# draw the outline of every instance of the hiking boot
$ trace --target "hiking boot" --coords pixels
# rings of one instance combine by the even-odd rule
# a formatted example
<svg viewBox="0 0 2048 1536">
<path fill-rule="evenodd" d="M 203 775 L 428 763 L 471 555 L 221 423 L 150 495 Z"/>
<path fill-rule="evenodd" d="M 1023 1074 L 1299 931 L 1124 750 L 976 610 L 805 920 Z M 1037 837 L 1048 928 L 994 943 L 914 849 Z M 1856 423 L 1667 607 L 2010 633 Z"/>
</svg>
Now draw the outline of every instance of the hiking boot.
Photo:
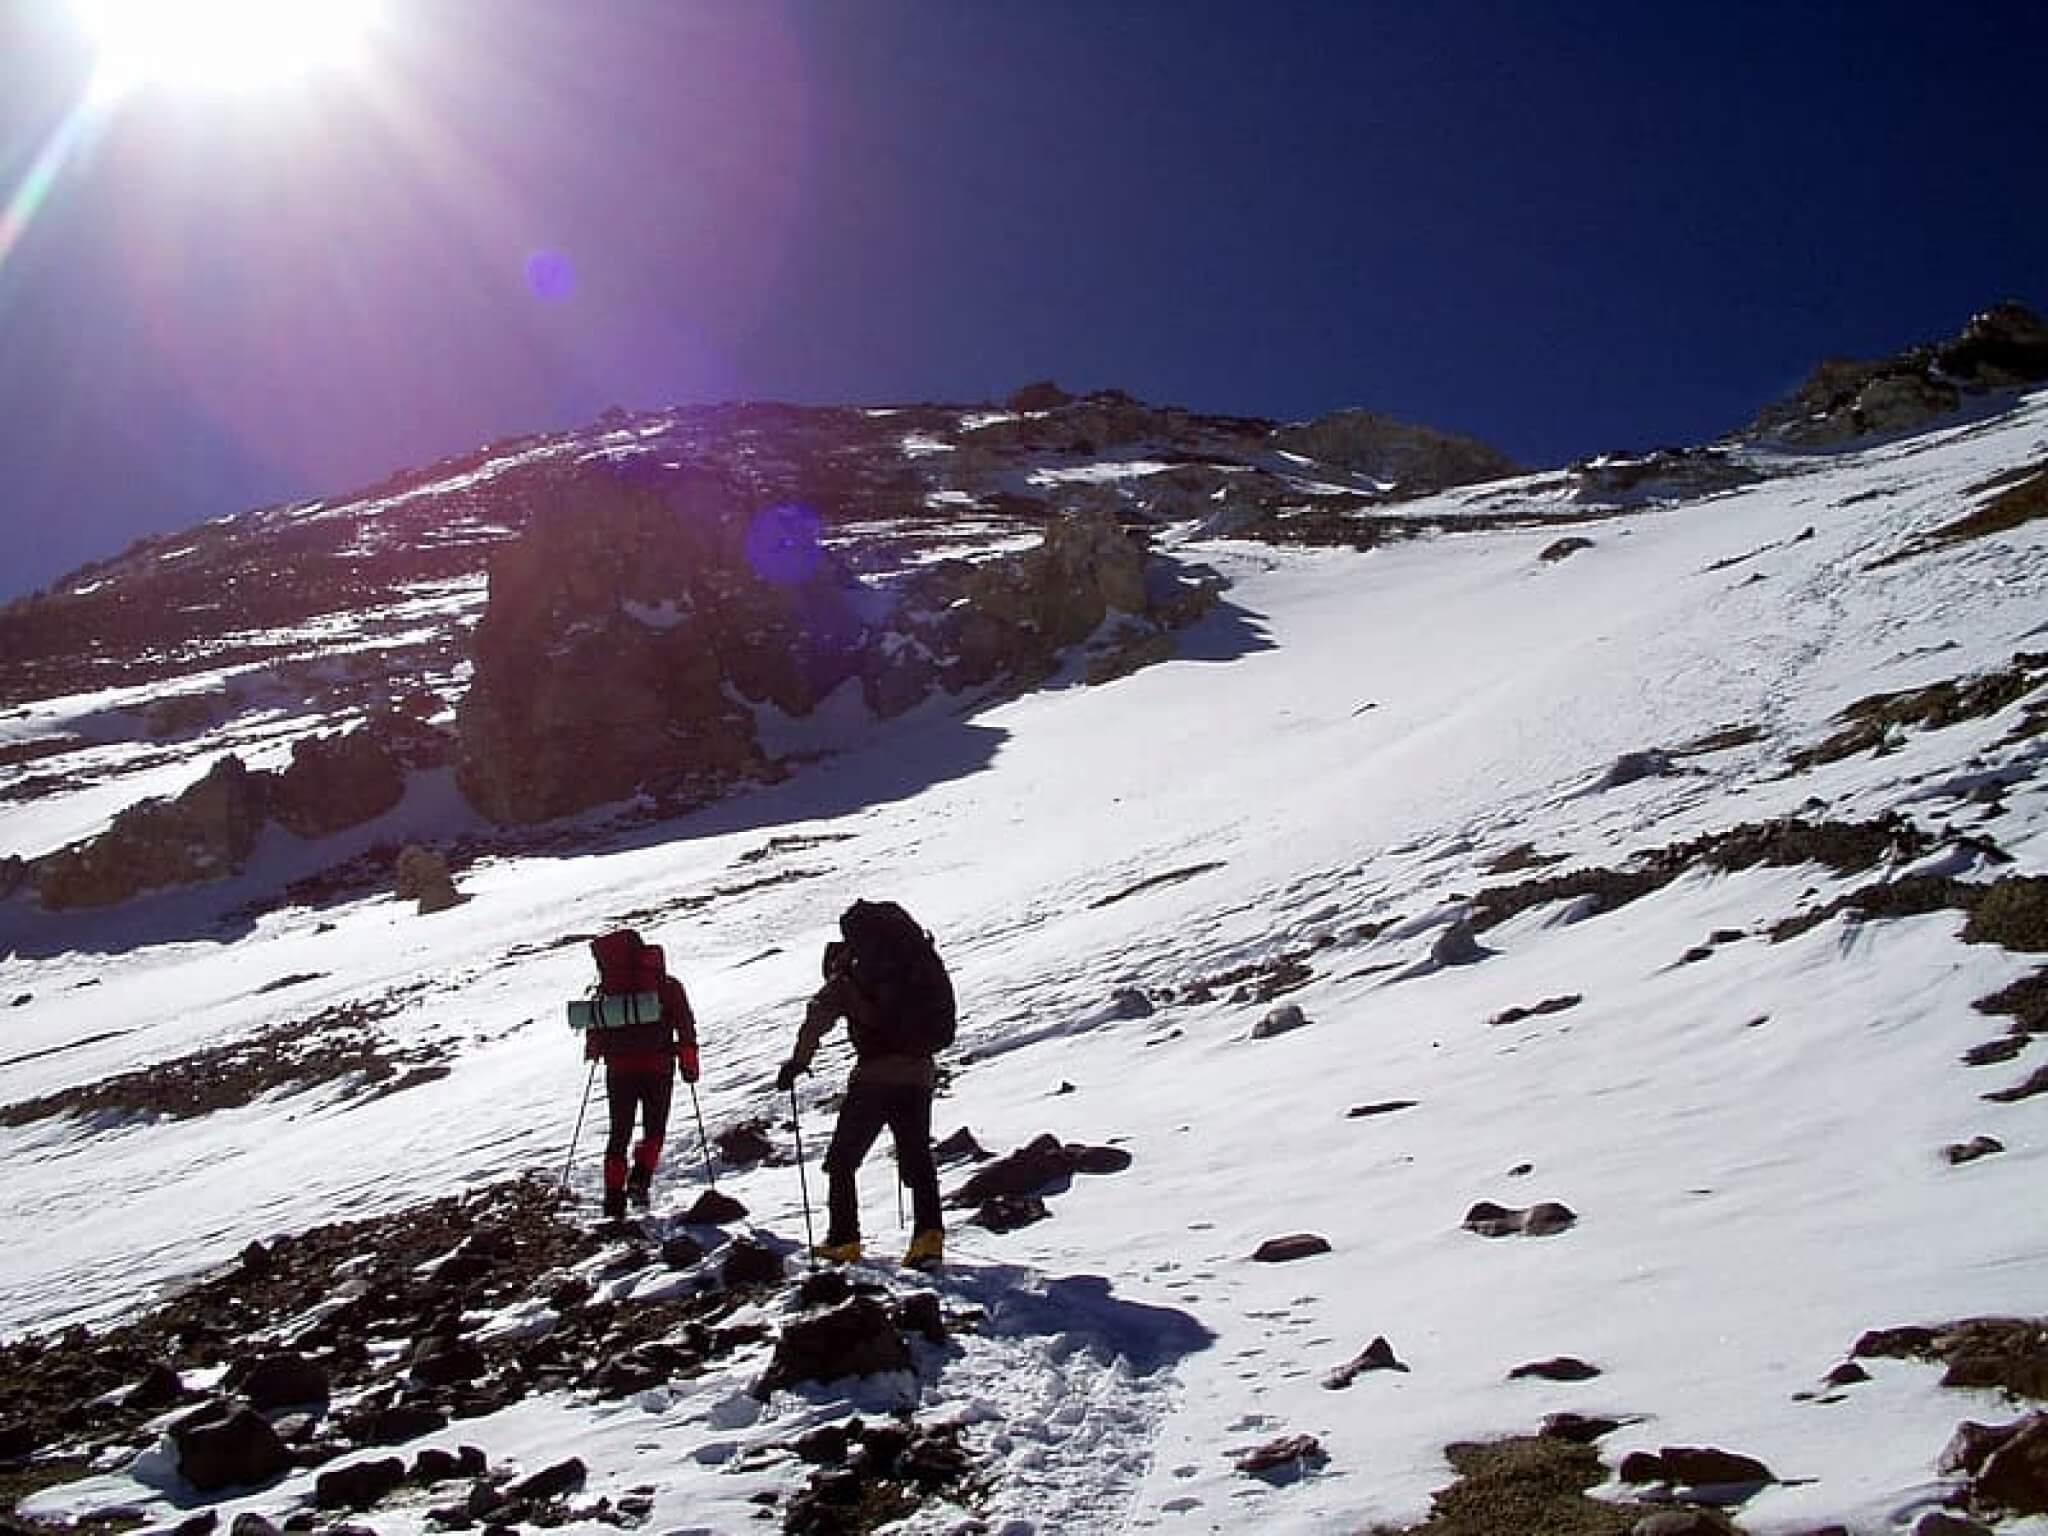
<svg viewBox="0 0 2048 1536">
<path fill-rule="evenodd" d="M 625 1187 L 609 1187 L 604 1190 L 603 1201 L 603 1216 L 610 1221 L 623 1221 L 626 1211 L 627 1193 Z"/>
<path fill-rule="evenodd" d="M 643 1211 L 650 1205 L 651 1171 L 641 1166 L 636 1165 L 629 1174 L 626 1190 L 626 1196 L 633 1206 Z"/>
<path fill-rule="evenodd" d="M 862 1242 L 857 1238 L 839 1241 L 829 1240 L 813 1249 L 815 1258 L 832 1263 L 854 1263 L 862 1259 Z"/>
<path fill-rule="evenodd" d="M 919 1231 L 915 1233 L 902 1259 L 903 1267 L 922 1269 L 938 1268 L 943 1262 L 944 1234 L 941 1229 L 933 1228 Z"/>
</svg>

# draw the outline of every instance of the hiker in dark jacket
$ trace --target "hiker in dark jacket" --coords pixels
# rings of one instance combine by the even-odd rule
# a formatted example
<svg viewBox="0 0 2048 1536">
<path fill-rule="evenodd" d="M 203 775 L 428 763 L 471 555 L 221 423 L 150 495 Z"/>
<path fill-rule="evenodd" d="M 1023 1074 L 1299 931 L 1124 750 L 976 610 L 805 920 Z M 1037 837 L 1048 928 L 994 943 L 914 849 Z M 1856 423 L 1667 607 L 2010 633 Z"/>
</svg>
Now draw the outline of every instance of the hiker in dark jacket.
<svg viewBox="0 0 2048 1536">
<path fill-rule="evenodd" d="M 682 983 L 663 972 L 655 986 L 661 1001 L 659 1020 L 587 1032 L 585 1058 L 605 1061 L 610 1130 L 603 1161 L 604 1213 L 609 1220 L 623 1219 L 628 1198 L 638 1207 L 646 1207 L 664 1141 L 676 1074 L 692 1085 L 699 1079 L 700 1064 L 694 1016 Z M 628 1160 L 628 1148 L 637 1114 L 643 1134 Z"/>
<path fill-rule="evenodd" d="M 901 1178 L 911 1189 L 914 1215 L 913 1238 L 902 1262 L 913 1267 L 935 1266 L 942 1260 L 944 1239 L 938 1178 L 929 1134 L 937 1066 L 931 1053 L 892 1053 L 877 1043 L 886 1037 L 889 986 L 863 987 L 846 944 L 834 941 L 825 947 L 825 983 L 809 1001 L 793 1052 L 777 1074 L 777 1089 L 789 1092 L 799 1074 L 808 1069 L 825 1034 L 842 1018 L 846 1023 L 857 1055 L 824 1163 L 828 1178 L 828 1227 L 817 1256 L 836 1262 L 858 1261 L 861 1251 L 856 1172 L 884 1126 L 892 1133 Z"/>
</svg>

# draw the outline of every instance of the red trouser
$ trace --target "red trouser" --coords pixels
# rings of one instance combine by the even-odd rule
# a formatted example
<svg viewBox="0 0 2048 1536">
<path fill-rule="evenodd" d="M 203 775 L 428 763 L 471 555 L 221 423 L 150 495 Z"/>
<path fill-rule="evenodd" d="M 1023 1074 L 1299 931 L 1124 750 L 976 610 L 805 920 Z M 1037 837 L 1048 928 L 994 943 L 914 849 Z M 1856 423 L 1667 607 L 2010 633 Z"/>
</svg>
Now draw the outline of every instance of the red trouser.
<svg viewBox="0 0 2048 1536">
<path fill-rule="evenodd" d="M 627 1150 L 637 1114 L 642 1124 L 642 1138 L 633 1151 L 632 1161 L 643 1179 L 652 1177 L 658 1163 L 672 1101 L 675 1069 L 673 1061 L 664 1062 L 659 1069 L 609 1065 L 606 1076 L 609 1113 L 609 1134 L 604 1157 L 604 1183 L 607 1190 L 624 1188 L 628 1171 Z"/>
</svg>

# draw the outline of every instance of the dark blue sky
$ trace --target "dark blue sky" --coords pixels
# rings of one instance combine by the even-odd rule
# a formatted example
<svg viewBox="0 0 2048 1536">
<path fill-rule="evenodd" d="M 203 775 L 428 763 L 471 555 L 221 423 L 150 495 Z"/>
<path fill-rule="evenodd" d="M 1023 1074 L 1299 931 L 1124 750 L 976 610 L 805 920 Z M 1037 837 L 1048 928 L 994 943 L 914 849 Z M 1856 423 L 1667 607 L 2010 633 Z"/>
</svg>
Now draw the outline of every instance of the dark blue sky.
<svg viewBox="0 0 2048 1536">
<path fill-rule="evenodd" d="M 1297 418 L 1352 404 L 1480 436 L 1531 462 L 1709 436 L 1737 424 L 1826 353 L 1868 355 L 1954 331 L 1973 309 L 2007 296 L 2048 303 L 2047 7 L 2041 4 L 1365 4 L 942 0 L 390 0 L 367 67 L 273 94 L 141 93 L 86 128 L 40 198 L 21 189 L 88 83 L 93 61 L 62 0 L 0 0 L 0 209 L 13 197 L 14 240 L 0 229 L 0 597 L 154 532 L 279 499 L 341 491 L 501 434 L 582 423 L 604 407 L 743 397 L 822 402 L 989 399 L 1037 376 L 1216 410 Z"/>
</svg>

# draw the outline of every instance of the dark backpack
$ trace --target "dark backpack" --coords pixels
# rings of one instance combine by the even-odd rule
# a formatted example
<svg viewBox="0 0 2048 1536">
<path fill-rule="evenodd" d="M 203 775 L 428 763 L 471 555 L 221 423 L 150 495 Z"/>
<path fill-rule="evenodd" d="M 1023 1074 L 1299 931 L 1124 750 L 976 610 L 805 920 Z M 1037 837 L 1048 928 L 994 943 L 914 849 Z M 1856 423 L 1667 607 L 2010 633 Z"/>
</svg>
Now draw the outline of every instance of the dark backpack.
<svg viewBox="0 0 2048 1536">
<path fill-rule="evenodd" d="M 590 940 L 590 947 L 599 972 L 599 991 L 604 994 L 627 994 L 643 991 L 658 991 L 665 976 L 665 958 L 661 947 L 645 943 L 636 930 L 623 928 Z"/>
<path fill-rule="evenodd" d="M 953 1044 L 956 1032 L 956 1002 L 950 978 L 929 934 L 898 903 L 857 900 L 841 915 L 840 928 L 846 944 L 845 961 L 855 982 L 874 1005 L 872 1025 L 861 1031 L 855 1045 L 864 1054 L 931 1055 Z"/>
</svg>

